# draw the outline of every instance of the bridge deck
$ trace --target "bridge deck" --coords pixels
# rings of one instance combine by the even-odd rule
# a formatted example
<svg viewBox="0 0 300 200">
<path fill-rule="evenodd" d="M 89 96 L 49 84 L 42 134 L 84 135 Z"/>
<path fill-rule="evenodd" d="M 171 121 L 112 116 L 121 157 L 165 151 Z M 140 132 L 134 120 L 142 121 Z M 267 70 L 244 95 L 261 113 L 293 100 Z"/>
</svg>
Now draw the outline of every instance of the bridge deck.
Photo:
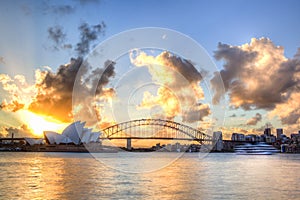
<svg viewBox="0 0 300 200">
<path fill-rule="evenodd" d="M 109 140 L 113 140 L 117 139 L 118 140 L 125 139 L 123 140 L 128 139 L 138 139 L 159 140 L 178 140 L 195 141 L 205 141 L 209 142 L 213 140 L 207 139 L 199 139 L 193 138 L 195 139 L 191 138 L 177 138 L 173 137 L 175 138 L 169 137 L 112 137 L 110 138 L 102 138 L 100 139 Z"/>
</svg>

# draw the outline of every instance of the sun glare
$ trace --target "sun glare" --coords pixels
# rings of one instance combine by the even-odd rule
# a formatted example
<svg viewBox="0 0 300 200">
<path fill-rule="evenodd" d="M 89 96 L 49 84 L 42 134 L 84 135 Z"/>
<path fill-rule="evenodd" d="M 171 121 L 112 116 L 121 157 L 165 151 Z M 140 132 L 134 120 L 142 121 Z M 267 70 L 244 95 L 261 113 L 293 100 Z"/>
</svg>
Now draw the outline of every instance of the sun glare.
<svg viewBox="0 0 300 200">
<path fill-rule="evenodd" d="M 21 114 L 22 119 L 23 123 L 27 125 L 29 129 L 31 129 L 32 130 L 34 135 L 37 136 L 43 136 L 43 131 L 50 131 L 61 132 L 67 125 L 66 123 L 62 123 L 58 121 L 52 120 L 54 119 L 49 119 L 46 117 L 41 116 L 36 114 L 29 111 L 23 111 Z"/>
</svg>

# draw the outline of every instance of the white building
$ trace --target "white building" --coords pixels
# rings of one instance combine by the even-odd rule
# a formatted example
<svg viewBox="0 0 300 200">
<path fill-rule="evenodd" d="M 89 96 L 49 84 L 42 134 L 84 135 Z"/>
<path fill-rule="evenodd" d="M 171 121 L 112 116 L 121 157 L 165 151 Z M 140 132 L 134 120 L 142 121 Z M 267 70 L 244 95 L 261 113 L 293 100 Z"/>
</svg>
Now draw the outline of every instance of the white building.
<svg viewBox="0 0 300 200">
<path fill-rule="evenodd" d="M 85 144 L 93 142 L 98 142 L 101 134 L 100 132 L 92 132 L 92 129 L 84 128 L 85 124 L 85 122 L 76 121 L 65 128 L 61 134 L 51 131 L 44 131 L 44 136 L 47 143 L 52 144 L 66 144 L 73 143 L 77 145 L 83 143 Z"/>
</svg>

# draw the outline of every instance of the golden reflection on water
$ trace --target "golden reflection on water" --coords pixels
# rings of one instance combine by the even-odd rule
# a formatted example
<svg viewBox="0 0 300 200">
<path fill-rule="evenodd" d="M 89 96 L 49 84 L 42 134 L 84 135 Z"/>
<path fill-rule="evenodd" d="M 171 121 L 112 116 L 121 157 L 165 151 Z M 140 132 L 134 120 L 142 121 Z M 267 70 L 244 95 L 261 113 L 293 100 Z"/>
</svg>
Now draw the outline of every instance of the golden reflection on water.
<svg viewBox="0 0 300 200">
<path fill-rule="evenodd" d="M 40 156 L 32 157 L 22 161 L 22 165 L 20 170 L 22 174 L 22 177 L 18 177 L 14 184 L 15 184 L 15 188 L 19 188 L 16 192 L 20 196 L 25 199 L 47 199 L 51 196 L 51 199 L 59 199 L 62 192 L 63 194 L 65 190 L 64 187 L 64 181 L 63 174 L 66 173 L 62 170 L 65 163 L 64 159 L 60 158 L 55 158 L 57 159 L 50 161 L 52 162 L 47 161 L 47 158 Z"/>
<path fill-rule="evenodd" d="M 0 199 L 100 199 L 170 199 L 277 199 L 298 199 L 300 192 L 299 186 L 300 176 L 297 172 L 300 167 L 300 155 L 292 155 L 254 156 L 238 156 L 234 154 L 211 154 L 203 159 L 199 159 L 197 154 L 186 154 L 174 163 L 154 172 L 144 173 L 128 173 L 112 169 L 99 162 L 88 154 L 62 153 L 20 153 L 6 152 L 0 154 Z M 151 165 L 151 160 L 156 160 L 153 156 L 150 161 L 144 162 L 143 156 L 135 157 L 130 154 L 124 153 L 122 154 L 100 154 L 105 158 L 113 162 L 121 156 L 131 162 L 123 163 L 126 167 L 131 168 L 135 162 L 142 162 L 137 166 Z M 166 159 L 170 155 L 163 152 L 157 159 Z"/>
</svg>

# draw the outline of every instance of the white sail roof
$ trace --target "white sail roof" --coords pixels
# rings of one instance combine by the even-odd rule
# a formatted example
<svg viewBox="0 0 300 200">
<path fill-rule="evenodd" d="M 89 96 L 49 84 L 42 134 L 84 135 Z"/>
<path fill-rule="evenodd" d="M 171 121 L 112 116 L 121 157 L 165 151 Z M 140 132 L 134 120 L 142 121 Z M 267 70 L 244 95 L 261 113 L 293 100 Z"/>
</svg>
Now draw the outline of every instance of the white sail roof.
<svg viewBox="0 0 300 200">
<path fill-rule="evenodd" d="M 64 135 L 60 134 L 57 134 L 55 138 L 55 143 L 58 144 L 63 144 L 61 143 L 65 144 L 72 143 L 72 140 Z"/>
<path fill-rule="evenodd" d="M 58 133 L 51 131 L 44 131 L 44 135 L 46 140 L 51 144 L 55 144 L 56 142 L 56 136 Z"/>
<path fill-rule="evenodd" d="M 43 139 L 42 138 L 40 139 L 28 138 L 24 138 L 27 143 L 31 146 L 37 144 L 43 144 Z"/>
<path fill-rule="evenodd" d="M 91 130 L 93 129 L 84 129 L 81 139 L 82 143 L 89 143 L 91 135 Z"/>
<path fill-rule="evenodd" d="M 62 133 L 62 135 L 63 135 L 71 139 L 74 144 L 79 144 L 80 142 L 80 135 L 82 134 L 83 128 L 85 124 L 86 123 L 80 123 L 80 121 L 77 121 L 71 124 L 67 127 L 66 127 Z"/>
<path fill-rule="evenodd" d="M 99 138 L 100 134 L 100 132 L 95 132 L 91 133 L 90 141 L 88 142 L 97 142 Z"/>
<path fill-rule="evenodd" d="M 76 121 L 65 128 L 61 134 L 51 131 L 45 131 L 44 134 L 47 141 L 51 144 L 59 144 L 64 143 L 66 144 L 71 143 L 78 144 L 82 143 L 86 144 L 92 142 L 98 142 L 101 134 L 100 132 L 92 132 L 92 129 L 84 128 L 85 124 L 85 122 Z"/>
</svg>

